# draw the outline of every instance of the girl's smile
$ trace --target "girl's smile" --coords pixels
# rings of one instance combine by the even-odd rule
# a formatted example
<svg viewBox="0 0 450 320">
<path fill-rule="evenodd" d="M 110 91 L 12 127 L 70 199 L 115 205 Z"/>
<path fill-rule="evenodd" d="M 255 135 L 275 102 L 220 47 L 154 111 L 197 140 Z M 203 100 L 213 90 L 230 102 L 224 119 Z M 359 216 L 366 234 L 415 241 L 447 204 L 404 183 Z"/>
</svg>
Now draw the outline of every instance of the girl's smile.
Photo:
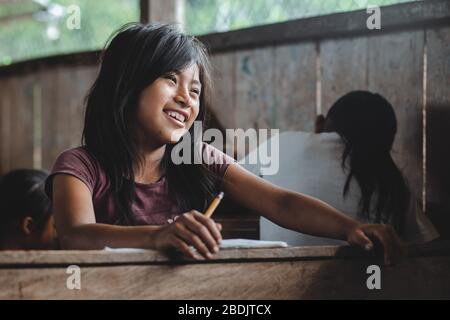
<svg viewBox="0 0 450 320">
<path fill-rule="evenodd" d="M 199 69 L 197 64 L 193 64 L 180 71 L 171 72 L 156 79 L 154 82 L 144 89 L 141 95 L 136 115 L 139 126 L 139 130 L 146 144 L 149 142 L 156 145 L 177 143 L 182 136 L 188 131 L 199 113 L 201 85 L 199 78 Z"/>
<path fill-rule="evenodd" d="M 175 109 L 173 108 L 171 109 L 168 108 L 163 110 L 166 114 L 172 123 L 181 128 L 185 128 L 185 122 L 189 119 L 189 115 L 190 116 L 188 112 L 180 109 Z"/>
</svg>

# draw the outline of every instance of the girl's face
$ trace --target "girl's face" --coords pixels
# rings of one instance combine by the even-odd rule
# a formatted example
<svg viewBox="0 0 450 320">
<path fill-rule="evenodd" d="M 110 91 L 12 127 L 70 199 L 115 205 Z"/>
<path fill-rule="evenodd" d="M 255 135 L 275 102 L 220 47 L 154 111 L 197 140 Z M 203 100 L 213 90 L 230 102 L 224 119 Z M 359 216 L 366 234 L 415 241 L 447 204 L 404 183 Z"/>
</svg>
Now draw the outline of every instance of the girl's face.
<svg viewBox="0 0 450 320">
<path fill-rule="evenodd" d="M 37 242 L 42 249 L 55 250 L 59 247 L 56 231 L 54 219 L 54 215 L 51 215 L 42 231 L 42 233 L 40 234 Z"/>
<path fill-rule="evenodd" d="M 59 244 L 57 238 L 53 215 L 51 215 L 43 226 L 38 228 L 34 227 L 30 229 L 29 234 L 22 232 L 24 235 L 24 242 L 23 249 L 38 250 L 55 250 L 59 248 Z"/>
<path fill-rule="evenodd" d="M 138 133 L 142 139 L 144 144 L 154 145 L 171 144 L 177 143 L 182 136 L 190 129 L 199 112 L 201 85 L 199 78 L 199 67 L 195 64 L 192 65 L 178 73 L 173 72 L 156 79 L 153 83 L 144 89 L 140 97 L 137 112 Z"/>
</svg>

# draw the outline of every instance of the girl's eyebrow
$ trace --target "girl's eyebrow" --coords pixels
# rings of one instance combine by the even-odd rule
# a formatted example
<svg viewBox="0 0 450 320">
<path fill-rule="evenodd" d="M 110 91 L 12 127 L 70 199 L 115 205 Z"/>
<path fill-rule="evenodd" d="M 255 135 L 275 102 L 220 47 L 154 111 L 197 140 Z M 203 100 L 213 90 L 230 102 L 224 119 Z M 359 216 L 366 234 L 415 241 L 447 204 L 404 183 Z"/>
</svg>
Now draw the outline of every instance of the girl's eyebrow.
<svg viewBox="0 0 450 320">
<path fill-rule="evenodd" d="M 191 83 L 194 84 L 201 86 L 201 82 L 195 79 L 194 80 L 193 79 Z"/>
</svg>

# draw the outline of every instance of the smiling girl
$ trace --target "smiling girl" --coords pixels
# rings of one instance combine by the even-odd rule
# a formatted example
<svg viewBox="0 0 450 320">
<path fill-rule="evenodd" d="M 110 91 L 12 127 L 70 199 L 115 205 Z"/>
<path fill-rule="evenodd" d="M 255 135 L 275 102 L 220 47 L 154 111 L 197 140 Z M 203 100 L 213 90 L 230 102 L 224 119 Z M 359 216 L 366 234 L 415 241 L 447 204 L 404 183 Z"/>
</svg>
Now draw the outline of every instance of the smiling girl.
<svg viewBox="0 0 450 320">
<path fill-rule="evenodd" d="M 47 192 L 52 198 L 57 230 L 63 249 L 102 249 L 106 247 L 131 247 L 163 250 L 176 249 L 191 257 L 196 257 L 191 246 L 208 259 L 217 252 L 221 238 L 221 226 L 201 213 L 217 192 L 222 189 L 233 201 L 258 212 L 281 226 L 305 233 L 345 240 L 350 243 L 369 249 L 373 246 L 371 239 L 376 238 L 384 245 L 386 263 L 399 254 L 401 245 L 393 229 L 387 226 L 374 224 L 360 224 L 319 200 L 277 187 L 246 171 L 227 155 L 207 144 L 200 144 L 203 151 L 217 161 L 211 164 L 175 164 L 171 159 L 171 152 L 183 136 L 192 134 L 194 119 L 203 121 L 210 101 L 211 85 L 207 53 L 202 44 L 195 38 L 185 35 L 171 25 L 153 25 L 130 24 L 118 31 L 104 50 L 99 74 L 87 97 L 82 147 L 67 150 L 58 157 L 47 183 Z"/>
</svg>

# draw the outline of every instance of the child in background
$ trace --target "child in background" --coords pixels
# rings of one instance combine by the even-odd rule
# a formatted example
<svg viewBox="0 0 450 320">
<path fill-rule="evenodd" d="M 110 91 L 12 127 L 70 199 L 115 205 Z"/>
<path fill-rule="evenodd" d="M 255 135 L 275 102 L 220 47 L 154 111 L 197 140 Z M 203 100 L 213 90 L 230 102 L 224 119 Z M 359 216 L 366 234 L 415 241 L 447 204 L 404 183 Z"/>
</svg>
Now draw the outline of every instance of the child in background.
<svg viewBox="0 0 450 320">
<path fill-rule="evenodd" d="M 48 249 L 56 249 L 57 245 L 50 200 L 45 194 L 44 185 L 48 174 L 44 171 L 28 169 L 21 169 L 12 171 L 0 178 L 0 249 L 5 250 L 25 249 L 25 250 Z"/>
<path fill-rule="evenodd" d="M 235 202 L 257 212 L 285 227 L 306 233 L 340 239 L 367 249 L 374 247 L 371 239 L 378 239 L 384 246 L 386 263 L 400 255 L 401 243 L 391 226 L 359 223 L 317 199 L 277 187 L 250 173 L 237 164 L 233 159 L 211 146 L 191 139 L 192 151 L 198 147 L 213 160 L 201 164 L 175 163 L 171 157 L 171 151 L 185 135 L 193 136 L 194 120 L 203 121 L 210 102 L 211 84 L 207 52 L 199 41 L 180 32 L 170 25 L 151 25 L 132 24 L 124 27 L 116 33 L 103 52 L 99 74 L 87 97 L 82 147 L 67 150 L 59 156 L 47 181 L 47 194 L 52 197 L 57 231 L 62 247 L 66 249 L 102 249 L 106 247 L 130 247 L 163 250 L 176 248 L 191 258 L 196 258 L 191 246 L 205 258 L 210 258 L 217 252 L 221 237 L 221 226 L 201 213 L 220 189 Z"/>
<path fill-rule="evenodd" d="M 385 98 L 378 94 L 365 91 L 353 91 L 339 98 L 331 107 L 326 117 L 319 116 L 316 122 L 316 134 L 303 132 L 284 132 L 279 136 L 280 146 L 280 170 L 276 175 L 263 177 L 268 181 L 280 186 L 315 197 L 324 201 L 353 218 L 366 223 L 384 223 L 392 225 L 404 241 L 411 244 L 425 243 L 440 237 L 433 225 L 423 213 L 416 197 L 411 193 L 401 172 L 390 155 L 397 130 L 397 122 L 393 107 Z M 284 229 L 264 219 L 261 219 L 261 239 L 284 241 L 291 245 L 302 245 L 306 246 L 339 244 L 335 240 L 315 237 Z M 246 168 L 256 173 L 255 167 Z"/>
</svg>

